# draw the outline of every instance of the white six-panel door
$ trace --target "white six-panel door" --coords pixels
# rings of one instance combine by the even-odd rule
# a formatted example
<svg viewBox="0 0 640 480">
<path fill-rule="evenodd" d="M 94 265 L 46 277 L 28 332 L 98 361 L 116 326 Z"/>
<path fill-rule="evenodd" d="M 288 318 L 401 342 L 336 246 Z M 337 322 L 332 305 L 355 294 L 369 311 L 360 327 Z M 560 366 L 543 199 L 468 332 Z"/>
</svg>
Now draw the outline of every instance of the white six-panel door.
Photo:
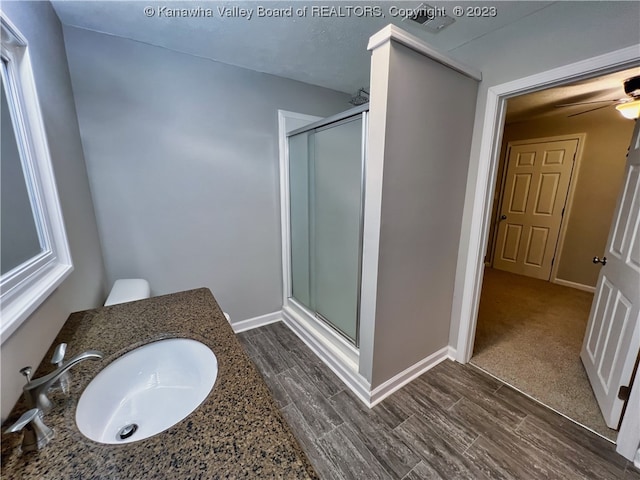
<svg viewBox="0 0 640 480">
<path fill-rule="evenodd" d="M 601 268 L 581 353 L 581 358 L 607 425 L 611 428 L 617 429 L 624 403 L 618 396 L 620 385 L 628 386 L 634 365 L 640 349 L 640 142 L 640 124 L 637 120 L 628 156 L 623 187 L 619 197 L 605 252 L 606 265 L 599 264 Z M 638 411 L 629 413 L 639 415 Z"/>
<path fill-rule="evenodd" d="M 541 279 L 549 280 L 573 166 L 578 143 L 577 139 L 536 143 L 519 144 L 510 147 L 501 208 L 498 217 L 499 226 L 496 241 L 494 268 Z"/>
</svg>

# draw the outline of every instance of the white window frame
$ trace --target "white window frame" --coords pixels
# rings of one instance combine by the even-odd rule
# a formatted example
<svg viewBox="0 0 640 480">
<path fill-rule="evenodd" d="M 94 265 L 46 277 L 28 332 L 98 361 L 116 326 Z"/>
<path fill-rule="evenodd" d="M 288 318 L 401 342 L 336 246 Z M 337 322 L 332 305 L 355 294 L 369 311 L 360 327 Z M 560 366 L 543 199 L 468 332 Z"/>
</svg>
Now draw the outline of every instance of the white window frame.
<svg viewBox="0 0 640 480">
<path fill-rule="evenodd" d="M 42 250 L 39 254 L 12 269 L 0 277 L 0 343 L 4 343 L 33 312 L 64 280 L 73 270 L 71 255 L 67 238 L 49 150 L 26 39 L 0 10 L 2 76 L 6 87 L 7 97 L 34 218 Z"/>
</svg>

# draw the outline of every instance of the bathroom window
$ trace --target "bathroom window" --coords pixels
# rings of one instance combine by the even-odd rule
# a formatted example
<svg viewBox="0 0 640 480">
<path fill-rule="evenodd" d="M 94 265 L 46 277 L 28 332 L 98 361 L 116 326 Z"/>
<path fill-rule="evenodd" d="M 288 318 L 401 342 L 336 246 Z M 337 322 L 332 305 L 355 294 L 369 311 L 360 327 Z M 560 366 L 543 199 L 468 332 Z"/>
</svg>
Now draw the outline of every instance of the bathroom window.
<svg viewBox="0 0 640 480">
<path fill-rule="evenodd" d="M 0 328 L 1 339 L 3 343 L 53 291 L 70 274 L 73 269 L 41 114 L 26 39 L 0 11 L 1 35 L 1 80 L 0 91 L 1 109 L 0 126 L 1 130 L 0 175 Z"/>
</svg>

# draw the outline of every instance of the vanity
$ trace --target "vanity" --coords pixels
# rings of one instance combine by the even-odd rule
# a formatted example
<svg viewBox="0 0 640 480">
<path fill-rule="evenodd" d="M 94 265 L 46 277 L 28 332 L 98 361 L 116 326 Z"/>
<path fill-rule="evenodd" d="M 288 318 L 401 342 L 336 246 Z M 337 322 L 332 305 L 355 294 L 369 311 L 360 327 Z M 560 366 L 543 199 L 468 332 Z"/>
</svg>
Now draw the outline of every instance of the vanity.
<svg viewBox="0 0 640 480">
<path fill-rule="evenodd" d="M 72 369 L 67 394 L 58 388 L 48 393 L 54 407 L 44 417 L 45 423 L 55 431 L 55 438 L 40 451 L 25 453 L 21 451 L 22 434 L 2 434 L 2 478 L 13 479 L 110 478 L 126 479 L 155 478 L 161 479 L 272 478 L 319 478 L 279 411 L 261 376 L 236 339 L 235 335 L 210 291 L 204 288 L 123 304 L 72 313 L 33 376 L 37 378 L 56 369 L 49 361 L 57 344 L 65 342 L 71 355 L 90 350 L 100 350 L 104 356 L 102 360 L 86 362 Z M 201 342 L 214 352 L 218 362 L 218 375 L 213 389 L 198 408 L 185 418 L 161 433 L 139 441 L 123 444 L 105 444 L 89 440 L 77 428 L 75 416 L 79 398 L 87 385 L 101 370 L 118 358 L 142 345 L 169 338 L 189 338 Z M 27 409 L 21 398 L 7 420 L 3 429 L 18 419 Z"/>
</svg>

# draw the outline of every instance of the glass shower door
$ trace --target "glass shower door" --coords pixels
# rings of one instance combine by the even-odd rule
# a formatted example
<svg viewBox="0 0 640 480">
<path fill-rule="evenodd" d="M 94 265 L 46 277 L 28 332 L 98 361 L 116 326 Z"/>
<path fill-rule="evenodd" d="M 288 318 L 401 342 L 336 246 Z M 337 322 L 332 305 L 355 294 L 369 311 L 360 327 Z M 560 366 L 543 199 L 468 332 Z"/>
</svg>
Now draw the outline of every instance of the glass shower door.
<svg viewBox="0 0 640 480">
<path fill-rule="evenodd" d="M 313 167 L 314 202 L 313 206 L 314 220 L 313 224 L 315 309 L 318 314 L 355 343 L 357 330 L 360 260 L 360 225 L 362 169 L 362 121 L 361 116 L 337 125 L 332 125 L 315 133 Z"/>
<path fill-rule="evenodd" d="M 335 123 L 289 137 L 290 224 L 292 297 L 357 345 L 357 337 L 361 250 L 361 222 L 363 163 L 363 119 L 361 114 Z"/>
</svg>

